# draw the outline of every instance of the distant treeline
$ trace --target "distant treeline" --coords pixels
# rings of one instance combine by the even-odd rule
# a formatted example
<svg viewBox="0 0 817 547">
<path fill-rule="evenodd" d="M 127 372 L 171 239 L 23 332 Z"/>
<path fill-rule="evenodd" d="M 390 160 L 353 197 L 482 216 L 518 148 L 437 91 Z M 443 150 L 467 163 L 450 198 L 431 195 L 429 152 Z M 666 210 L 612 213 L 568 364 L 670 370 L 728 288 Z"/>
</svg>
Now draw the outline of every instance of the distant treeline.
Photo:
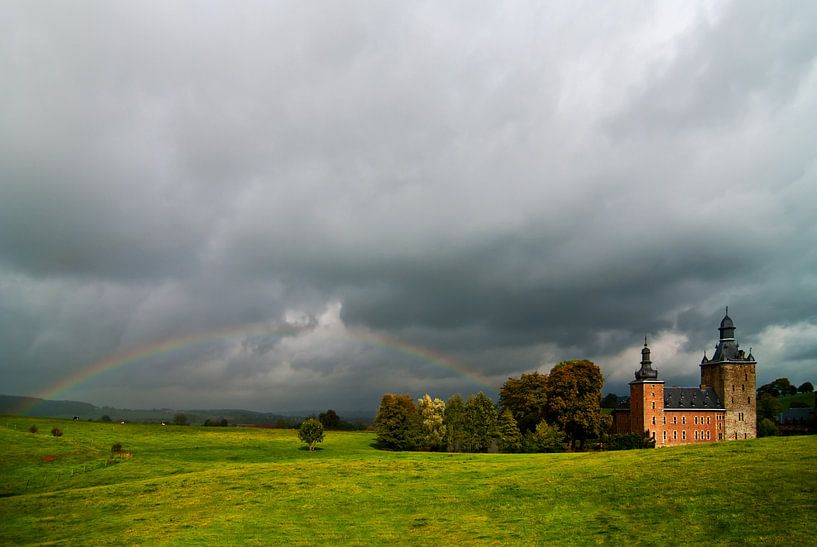
<svg viewBox="0 0 817 547">
<path fill-rule="evenodd" d="M 609 436 L 611 418 L 601 414 L 601 392 L 604 380 L 598 366 L 586 359 L 560 362 L 547 374 L 535 372 L 508 379 L 500 390 L 498 406 L 481 392 L 464 399 L 458 394 L 445 401 L 427 395 L 415 401 L 407 394 L 386 394 L 382 398 L 374 424 L 379 444 L 386 449 L 462 452 L 553 452 L 584 447 L 591 440 L 595 447 L 611 449 L 650 447 L 649 442 L 636 435 Z"/>
</svg>

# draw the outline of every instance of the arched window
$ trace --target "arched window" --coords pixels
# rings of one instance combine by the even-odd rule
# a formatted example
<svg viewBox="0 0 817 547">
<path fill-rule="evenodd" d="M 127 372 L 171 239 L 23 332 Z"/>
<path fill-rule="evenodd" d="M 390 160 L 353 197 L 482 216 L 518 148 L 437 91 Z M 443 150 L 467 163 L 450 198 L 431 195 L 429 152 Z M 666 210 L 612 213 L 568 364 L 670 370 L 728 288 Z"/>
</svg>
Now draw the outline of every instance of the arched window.
<svg viewBox="0 0 817 547">
<path fill-rule="evenodd" d="M 686 417 L 684 416 L 682 416 L 682 424 L 684 424 L 685 426 L 686 422 Z"/>
<path fill-rule="evenodd" d="M 686 431 L 682 431 L 682 440 L 686 440 Z"/>
<path fill-rule="evenodd" d="M 694 436 L 695 440 L 698 440 L 698 432 L 696 429 L 694 432 Z"/>
<path fill-rule="evenodd" d="M 709 425 L 710 423 L 710 418 L 708 415 L 706 418 L 706 424 Z"/>
<path fill-rule="evenodd" d="M 694 418 L 694 424 L 697 425 L 698 423 L 698 418 L 696 415 Z"/>
</svg>

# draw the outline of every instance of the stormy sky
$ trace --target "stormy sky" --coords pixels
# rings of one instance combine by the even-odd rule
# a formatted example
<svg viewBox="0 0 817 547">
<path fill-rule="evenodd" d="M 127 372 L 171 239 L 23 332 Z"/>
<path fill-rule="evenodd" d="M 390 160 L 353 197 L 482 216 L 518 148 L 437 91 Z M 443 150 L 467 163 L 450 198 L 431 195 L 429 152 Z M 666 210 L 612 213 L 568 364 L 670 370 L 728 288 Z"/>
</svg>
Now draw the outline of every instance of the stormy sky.
<svg viewBox="0 0 817 547">
<path fill-rule="evenodd" d="M 638 365 L 644 335 L 650 338 L 654 366 L 668 385 L 697 385 L 703 351 L 711 355 L 727 304 L 742 347 L 754 350 L 761 384 L 784 375 L 797 384 L 817 378 L 817 4 L 811 2 L 142 2 L 3 2 L 0 25 L 0 393 L 44 396 L 129 407 L 374 410 L 384 391 L 436 395 L 496 390 L 508 376 L 549 368 L 563 359 L 589 358 L 601 366 L 609 391 L 623 394 Z"/>
</svg>

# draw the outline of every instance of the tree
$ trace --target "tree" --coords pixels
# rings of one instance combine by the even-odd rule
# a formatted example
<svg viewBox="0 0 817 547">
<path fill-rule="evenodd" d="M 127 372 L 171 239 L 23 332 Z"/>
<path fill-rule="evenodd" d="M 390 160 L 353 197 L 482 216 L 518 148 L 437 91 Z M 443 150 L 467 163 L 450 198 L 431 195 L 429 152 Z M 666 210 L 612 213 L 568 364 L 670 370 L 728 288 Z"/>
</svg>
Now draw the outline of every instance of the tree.
<svg viewBox="0 0 817 547">
<path fill-rule="evenodd" d="M 618 407 L 619 399 L 618 395 L 611 393 L 607 393 L 609 394 L 605 395 L 601 402 L 601 408 L 609 408 L 614 409 Z"/>
<path fill-rule="evenodd" d="M 768 393 L 764 392 L 758 401 L 756 410 L 757 418 L 760 422 L 764 419 L 776 420 L 778 415 L 782 412 L 782 405 L 778 398 Z"/>
<path fill-rule="evenodd" d="M 189 421 L 187 415 L 183 413 L 179 413 L 174 416 L 174 417 L 173 421 L 174 425 L 189 425 Z"/>
<path fill-rule="evenodd" d="M 420 439 L 420 422 L 419 415 L 411 397 L 407 394 L 385 394 L 382 398 L 374 423 L 378 441 L 388 448 L 399 450 L 412 450 L 417 447 Z"/>
<path fill-rule="evenodd" d="M 309 450 L 313 451 L 316 444 L 323 441 L 324 437 L 324 428 L 320 421 L 314 418 L 309 418 L 301 424 L 298 435 L 300 440 L 308 445 Z"/>
<path fill-rule="evenodd" d="M 763 418 L 760 422 L 758 428 L 758 435 L 761 437 L 772 436 L 776 436 L 778 433 L 778 428 L 774 421 L 767 418 Z"/>
<path fill-rule="evenodd" d="M 514 418 L 510 410 L 506 409 L 499 415 L 497 430 L 498 429 L 500 451 L 513 453 L 521 451 L 522 447 L 522 435 Z"/>
<path fill-rule="evenodd" d="M 603 377 L 598 366 L 588 360 L 574 360 L 562 362 L 553 367 L 548 377 L 547 394 L 548 422 L 555 424 L 568 435 L 572 449 L 578 439 L 582 448 L 586 439 L 596 437 L 600 434 L 602 427 L 600 406 Z"/>
<path fill-rule="evenodd" d="M 109 415 L 106 414 L 101 417 L 101 421 L 104 422 L 110 422 L 112 421 Z"/>
<path fill-rule="evenodd" d="M 426 394 L 421 398 L 417 402 L 420 420 L 420 446 L 428 450 L 437 450 L 443 446 L 446 436 L 446 429 L 444 421 L 445 402 L 437 398 L 432 400 L 430 395 Z"/>
<path fill-rule="evenodd" d="M 814 391 L 814 388 L 812 383 L 808 381 L 806 381 L 798 387 L 798 392 L 803 393 L 810 393 Z"/>
<path fill-rule="evenodd" d="M 548 424 L 546 421 L 542 420 L 537 425 L 535 429 L 526 433 L 523 441 L 524 447 L 526 452 L 555 452 L 562 451 L 565 434 L 557 426 Z"/>
<path fill-rule="evenodd" d="M 485 452 L 494 447 L 498 433 L 497 428 L 497 410 L 492 400 L 481 392 L 470 397 L 465 404 L 464 451 L 469 452 Z"/>
<path fill-rule="evenodd" d="M 445 438 L 446 449 L 450 452 L 460 452 L 464 450 L 465 422 L 466 422 L 465 411 L 465 405 L 460 395 L 456 394 L 450 397 L 446 404 L 444 412 Z"/>
<path fill-rule="evenodd" d="M 509 378 L 500 389 L 499 396 L 500 407 L 504 410 L 510 410 L 521 432 L 532 431 L 538 423 L 546 417 L 547 405 L 547 375 L 536 372 L 526 374 L 522 374 L 520 378 Z"/>
<path fill-rule="evenodd" d="M 322 425 L 328 430 L 334 430 L 339 429 L 340 424 L 341 420 L 337 413 L 333 409 L 329 409 L 325 412 L 319 414 L 318 418 Z"/>
</svg>

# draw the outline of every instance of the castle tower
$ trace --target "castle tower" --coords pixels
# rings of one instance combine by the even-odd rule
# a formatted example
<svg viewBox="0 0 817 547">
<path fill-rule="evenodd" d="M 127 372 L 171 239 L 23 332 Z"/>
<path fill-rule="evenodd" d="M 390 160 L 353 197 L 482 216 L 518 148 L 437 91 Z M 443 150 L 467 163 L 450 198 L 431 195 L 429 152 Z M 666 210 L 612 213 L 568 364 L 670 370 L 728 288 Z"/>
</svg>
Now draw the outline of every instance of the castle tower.
<svg viewBox="0 0 817 547">
<path fill-rule="evenodd" d="M 641 433 L 649 431 L 651 437 L 655 437 L 656 445 L 662 444 L 663 434 L 664 388 L 664 380 L 658 380 L 658 372 L 651 367 L 650 352 L 646 338 L 642 352 L 641 368 L 635 372 L 635 380 L 629 383 L 630 387 L 630 431 Z"/>
<path fill-rule="evenodd" d="M 747 355 L 740 349 L 735 336 L 735 327 L 727 309 L 719 327 L 720 338 L 712 358 L 708 360 L 705 353 L 701 363 L 701 385 L 713 387 L 725 407 L 724 439 L 729 440 L 756 438 L 756 362 L 751 352 Z"/>
</svg>

